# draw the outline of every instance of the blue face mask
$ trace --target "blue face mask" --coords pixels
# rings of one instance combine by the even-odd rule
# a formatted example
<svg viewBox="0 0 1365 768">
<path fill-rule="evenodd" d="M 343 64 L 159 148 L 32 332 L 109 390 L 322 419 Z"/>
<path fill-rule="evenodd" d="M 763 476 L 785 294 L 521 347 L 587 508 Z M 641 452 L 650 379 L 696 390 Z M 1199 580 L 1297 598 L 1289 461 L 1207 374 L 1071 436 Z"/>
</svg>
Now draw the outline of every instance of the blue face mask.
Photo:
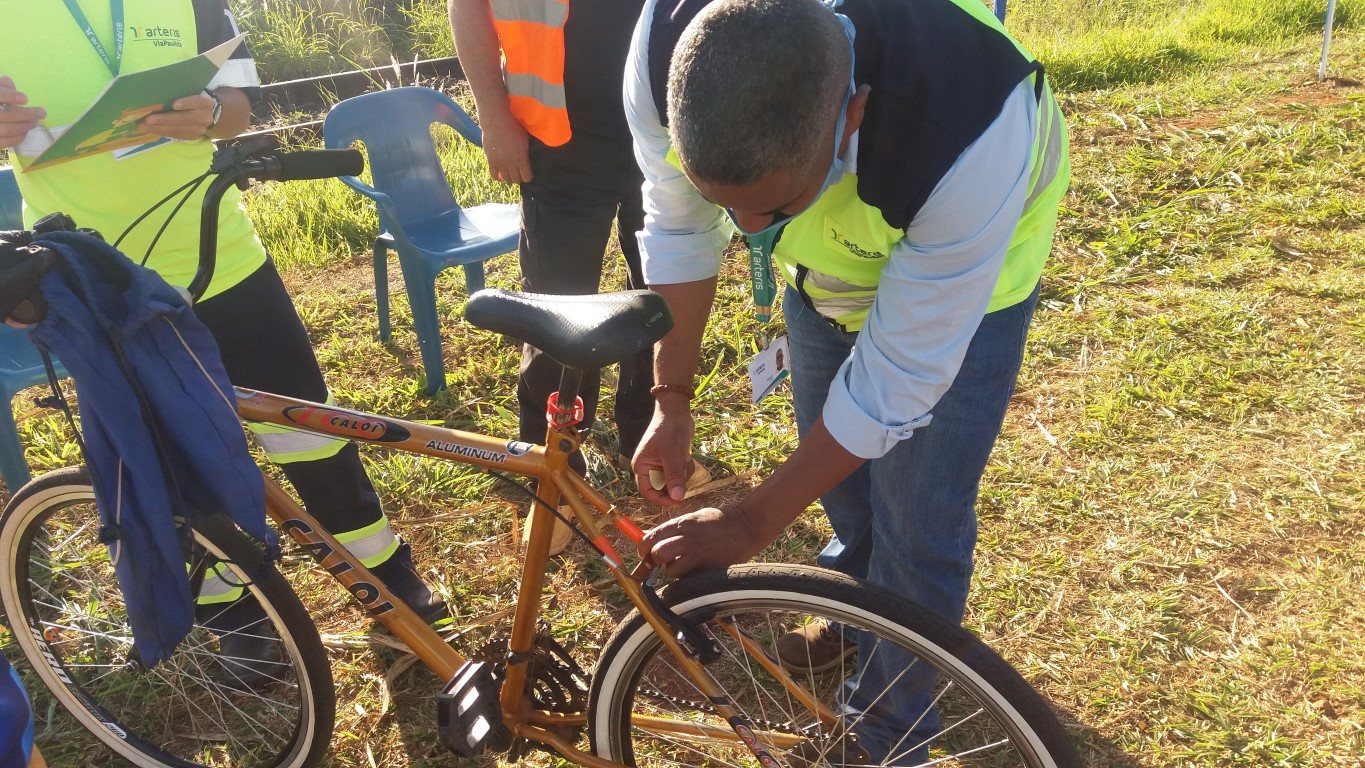
<svg viewBox="0 0 1365 768">
<path fill-rule="evenodd" d="M 753 237 L 773 233 L 807 210 L 832 186 L 843 178 L 845 163 L 839 152 L 846 123 L 847 111 L 850 99 L 856 89 L 852 76 L 840 108 L 835 130 L 834 143 L 834 158 L 819 191 L 804 208 L 798 211 L 774 216 L 770 224 L 759 230 L 749 230 L 740 225 L 733 209 L 729 208 L 725 209 L 737 229 L 746 236 Z M 854 62 L 854 42 L 855 30 L 850 20 L 844 14 L 834 13 L 841 23 L 850 47 L 850 71 Z M 837 0 L 830 5 L 831 10 L 841 4 L 841 0 Z"/>
</svg>

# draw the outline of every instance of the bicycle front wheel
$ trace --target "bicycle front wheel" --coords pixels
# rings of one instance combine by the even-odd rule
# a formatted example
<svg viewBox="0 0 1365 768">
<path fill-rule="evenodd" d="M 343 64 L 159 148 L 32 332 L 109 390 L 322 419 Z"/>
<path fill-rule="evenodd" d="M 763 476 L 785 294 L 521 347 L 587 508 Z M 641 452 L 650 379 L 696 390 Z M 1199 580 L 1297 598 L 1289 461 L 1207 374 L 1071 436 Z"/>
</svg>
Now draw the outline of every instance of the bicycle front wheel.
<svg viewBox="0 0 1365 768">
<path fill-rule="evenodd" d="M 335 701 L 327 658 L 312 621 L 282 576 L 262 562 L 263 554 L 225 518 L 216 515 L 194 525 L 188 567 L 202 570 L 201 563 L 222 563 L 224 581 L 244 586 L 266 619 L 239 631 L 265 639 L 270 672 L 248 685 L 232 674 L 234 661 L 219 653 L 229 632 L 196 625 L 170 658 L 148 670 L 135 662 L 126 611 L 108 548 L 99 541 L 100 522 L 88 474 L 80 467 L 44 475 L 20 489 L 0 515 L 0 597 L 18 646 L 42 684 L 86 729 L 115 752 L 139 766 L 250 766 L 292 768 L 308 765 L 326 751 L 333 726 Z M 48 759 L 61 759 L 63 743 L 42 744 Z M 84 765 L 87 755 L 70 755 Z"/>
<path fill-rule="evenodd" d="M 934 764 L 1070 768 L 1082 765 L 1072 743 L 1045 701 L 1008 664 L 967 631 L 873 585 L 826 570 L 792 565 L 753 565 L 694 575 L 671 584 L 661 598 L 678 614 L 692 619 L 721 647 L 721 656 L 705 667 L 752 728 L 752 739 L 781 767 Z M 600 756 L 634 766 L 753 765 L 756 758 L 678 664 L 651 627 L 636 613 L 623 622 L 605 647 L 592 681 L 589 718 L 592 747 Z M 792 652 L 791 638 L 816 635 L 813 627 L 823 627 L 828 661 L 813 664 L 811 654 Z"/>
</svg>

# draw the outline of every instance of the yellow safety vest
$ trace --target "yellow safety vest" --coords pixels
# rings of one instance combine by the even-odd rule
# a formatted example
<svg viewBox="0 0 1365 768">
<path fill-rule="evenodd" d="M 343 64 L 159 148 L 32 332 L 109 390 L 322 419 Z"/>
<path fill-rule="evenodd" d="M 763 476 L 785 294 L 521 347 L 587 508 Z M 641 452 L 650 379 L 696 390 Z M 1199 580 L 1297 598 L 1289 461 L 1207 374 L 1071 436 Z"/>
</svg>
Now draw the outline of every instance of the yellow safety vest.
<svg viewBox="0 0 1365 768">
<path fill-rule="evenodd" d="M 25 173 L 21 170 L 37 153 L 42 136 L 35 130 L 11 157 L 18 170 L 17 179 L 24 198 L 26 225 L 57 210 L 71 215 L 80 226 L 95 228 L 112 241 L 154 202 L 208 169 L 214 147 L 209 140 L 171 142 L 120 160 L 109 152 Z M 12 78 L 17 88 L 29 95 L 30 105 L 43 107 L 49 113 L 41 125 L 59 131 L 76 120 L 112 78 L 109 70 L 62 2 L 15 2 L 0 30 L 0 71 Z M 126 29 L 120 72 L 135 72 L 190 58 L 198 54 L 197 27 L 191 1 L 124 0 Z M 220 211 L 217 271 L 205 299 L 234 285 L 263 265 L 266 255 L 240 205 L 240 193 L 233 187 L 225 196 Z M 201 188 L 171 221 L 147 263 L 169 282 L 183 287 L 191 281 L 198 263 Z M 119 248 L 139 262 L 175 202 L 155 212 L 125 239 Z M 80 0 L 80 6 L 108 52 L 114 51 L 112 14 L 108 0 Z"/>
</svg>

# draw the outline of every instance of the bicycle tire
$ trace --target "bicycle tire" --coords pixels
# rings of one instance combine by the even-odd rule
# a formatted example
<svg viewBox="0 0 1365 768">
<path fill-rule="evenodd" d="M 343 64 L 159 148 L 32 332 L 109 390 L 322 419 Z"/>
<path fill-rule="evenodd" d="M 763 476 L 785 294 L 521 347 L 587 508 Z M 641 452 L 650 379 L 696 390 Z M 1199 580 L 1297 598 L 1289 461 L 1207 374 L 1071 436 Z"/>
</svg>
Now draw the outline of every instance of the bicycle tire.
<svg viewBox="0 0 1365 768">
<path fill-rule="evenodd" d="M 779 766 L 794 767 L 878 764 L 937 764 L 1079 768 L 1081 762 L 1072 742 L 1045 700 L 1008 664 L 971 633 L 906 600 L 867 583 L 823 569 L 792 565 L 757 564 L 693 575 L 671 584 L 661 597 L 676 613 L 693 619 L 722 646 L 722 657 L 706 667 L 752 724 L 755 737 Z M 728 723 L 711 708 L 637 611 L 622 622 L 604 648 L 592 681 L 589 703 L 589 737 L 596 755 L 632 766 L 754 764 L 753 754 L 734 738 Z M 856 652 L 827 670 L 793 676 L 838 717 L 823 724 L 736 642 L 720 623 L 726 619 L 770 654 L 774 638 L 813 619 L 831 619 L 861 631 L 868 657 L 900 662 L 890 649 L 913 656 L 906 669 L 925 662 L 937 677 L 930 707 L 941 726 L 930 736 L 899 729 L 900 742 L 888 744 L 882 760 L 859 750 L 859 736 L 849 740 L 839 734 L 864 730 L 872 720 L 839 705 L 855 685 Z M 672 733 L 644 717 L 674 719 Z M 643 716 L 637 727 L 632 727 L 632 715 Z"/>
<path fill-rule="evenodd" d="M 282 666 L 271 669 L 273 679 L 256 689 L 230 685 L 217 652 L 218 635 L 197 624 L 171 657 L 150 670 L 129 662 L 132 641 L 108 548 L 99 542 L 100 523 L 88 474 L 82 466 L 46 474 L 19 489 L 0 515 L 0 559 L 4 560 L 0 599 L 30 671 L 83 727 L 116 753 L 138 766 L 258 766 L 262 768 L 301 768 L 315 762 L 328 748 L 335 715 L 335 694 L 325 651 L 313 622 L 284 578 L 263 560 L 263 551 L 220 514 L 194 522 L 190 557 L 218 560 L 259 602 L 280 643 Z M 50 756 L 59 744 L 43 747 Z"/>
</svg>

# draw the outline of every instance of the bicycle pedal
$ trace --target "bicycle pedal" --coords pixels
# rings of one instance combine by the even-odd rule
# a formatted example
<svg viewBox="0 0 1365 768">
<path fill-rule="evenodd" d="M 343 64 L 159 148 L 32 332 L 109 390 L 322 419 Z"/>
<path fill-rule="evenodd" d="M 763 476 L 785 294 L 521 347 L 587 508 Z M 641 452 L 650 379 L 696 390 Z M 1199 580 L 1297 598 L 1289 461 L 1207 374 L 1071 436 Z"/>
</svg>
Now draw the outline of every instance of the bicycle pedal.
<svg viewBox="0 0 1365 768">
<path fill-rule="evenodd" d="M 511 732 L 504 723 L 499 698 L 502 679 L 494 664 L 481 661 L 469 661 L 464 664 L 443 691 L 437 696 L 438 730 L 442 744 L 458 755 L 468 758 L 476 757 L 488 751 L 503 752 L 510 748 L 513 740 Z"/>
</svg>

